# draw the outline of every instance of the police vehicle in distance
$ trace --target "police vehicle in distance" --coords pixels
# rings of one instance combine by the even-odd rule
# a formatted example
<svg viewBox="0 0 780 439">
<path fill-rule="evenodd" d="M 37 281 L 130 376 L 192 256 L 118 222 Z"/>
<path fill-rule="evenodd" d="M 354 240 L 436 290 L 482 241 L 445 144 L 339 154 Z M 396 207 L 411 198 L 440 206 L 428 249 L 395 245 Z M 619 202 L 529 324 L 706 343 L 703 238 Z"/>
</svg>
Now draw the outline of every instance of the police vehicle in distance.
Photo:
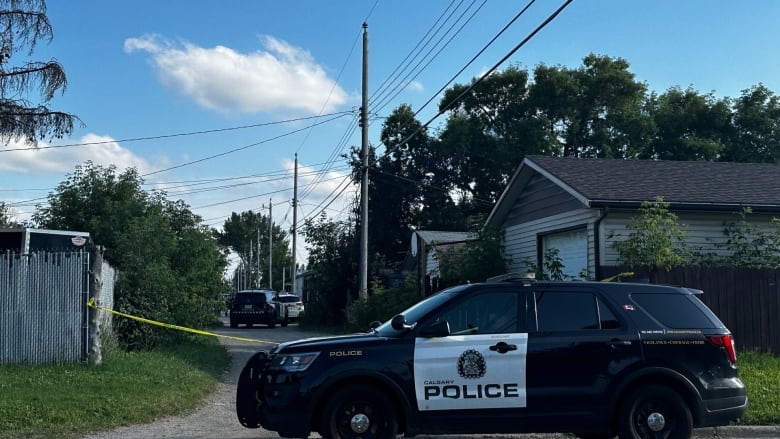
<svg viewBox="0 0 780 439">
<path fill-rule="evenodd" d="M 237 416 L 244 427 L 262 427 L 285 437 L 306 437 L 314 431 L 326 438 L 393 438 L 397 435 L 568 432 L 584 438 L 688 438 L 696 427 L 726 425 L 744 415 L 748 403 L 745 386 L 739 377 L 734 336 L 698 297 L 701 290 L 639 283 L 504 281 L 460 285 L 435 294 L 366 333 L 291 341 L 255 354 L 244 367 L 237 388 Z"/>
</svg>

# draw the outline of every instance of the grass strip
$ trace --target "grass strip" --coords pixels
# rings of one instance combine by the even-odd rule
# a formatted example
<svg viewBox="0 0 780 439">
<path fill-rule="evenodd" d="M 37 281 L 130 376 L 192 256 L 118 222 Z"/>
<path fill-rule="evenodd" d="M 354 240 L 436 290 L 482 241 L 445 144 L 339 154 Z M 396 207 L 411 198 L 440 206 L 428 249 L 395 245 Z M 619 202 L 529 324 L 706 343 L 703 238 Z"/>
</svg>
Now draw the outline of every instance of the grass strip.
<svg viewBox="0 0 780 439">
<path fill-rule="evenodd" d="M 741 352 L 738 356 L 738 365 L 740 369 L 740 376 L 745 383 L 748 391 L 749 405 L 746 416 L 741 420 L 739 424 L 752 425 L 775 425 L 780 424 L 780 357 L 764 353 L 760 353 L 752 352 Z"/>
<path fill-rule="evenodd" d="M 132 424 L 150 422 L 161 417 L 188 412 L 193 409 L 214 389 L 229 365 L 229 354 L 215 339 L 187 337 L 183 343 L 150 351 L 136 352 L 114 351 L 101 366 L 77 365 L 60 365 L 40 366 L 16 365 L 0 367 L 0 438 L 75 438 L 91 432 Z"/>
</svg>

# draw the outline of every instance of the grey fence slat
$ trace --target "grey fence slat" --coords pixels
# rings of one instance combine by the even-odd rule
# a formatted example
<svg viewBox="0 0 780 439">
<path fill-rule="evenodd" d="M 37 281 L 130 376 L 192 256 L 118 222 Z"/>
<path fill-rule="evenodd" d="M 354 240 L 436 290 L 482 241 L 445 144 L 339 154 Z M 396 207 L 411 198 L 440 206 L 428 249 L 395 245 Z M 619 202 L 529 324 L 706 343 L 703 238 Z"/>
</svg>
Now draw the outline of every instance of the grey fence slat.
<svg viewBox="0 0 780 439">
<path fill-rule="evenodd" d="M 0 364 L 24 363 L 33 364 L 64 363 L 76 363 L 85 359 L 87 338 L 85 334 L 86 310 L 85 298 L 89 280 L 89 253 L 83 252 L 37 252 L 26 256 L 8 252 L 0 254 Z M 104 262 L 104 282 L 101 301 L 105 306 L 113 306 L 113 292 L 115 271 Z M 105 319 L 103 331 L 110 331 L 110 317 Z"/>
</svg>

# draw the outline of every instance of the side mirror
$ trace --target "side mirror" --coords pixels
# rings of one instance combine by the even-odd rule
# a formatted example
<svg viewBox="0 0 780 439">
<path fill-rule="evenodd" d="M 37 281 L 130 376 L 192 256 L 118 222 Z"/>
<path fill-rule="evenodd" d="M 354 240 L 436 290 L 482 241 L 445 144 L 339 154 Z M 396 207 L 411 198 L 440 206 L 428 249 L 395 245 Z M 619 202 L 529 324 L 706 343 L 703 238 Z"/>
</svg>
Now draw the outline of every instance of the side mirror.
<svg viewBox="0 0 780 439">
<path fill-rule="evenodd" d="M 411 326 L 406 323 L 406 320 L 404 314 L 398 314 L 392 318 L 391 323 L 392 328 L 398 331 L 407 331 L 411 329 Z"/>
<path fill-rule="evenodd" d="M 420 336 L 428 338 L 445 337 L 451 335 L 450 327 L 448 321 L 442 320 L 443 321 L 438 321 L 424 328 L 420 332 Z"/>
</svg>

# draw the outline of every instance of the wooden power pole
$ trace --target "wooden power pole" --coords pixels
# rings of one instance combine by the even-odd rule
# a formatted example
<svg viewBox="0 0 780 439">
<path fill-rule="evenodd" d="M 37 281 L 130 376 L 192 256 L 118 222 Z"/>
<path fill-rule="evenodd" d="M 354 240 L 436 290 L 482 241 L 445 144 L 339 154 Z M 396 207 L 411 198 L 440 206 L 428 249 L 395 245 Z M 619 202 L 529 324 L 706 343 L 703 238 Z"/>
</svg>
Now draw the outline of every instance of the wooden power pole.
<svg viewBox="0 0 780 439">
<path fill-rule="evenodd" d="M 362 80 L 362 104 L 360 117 L 362 132 L 361 203 L 361 216 L 360 277 L 360 284 L 359 297 L 363 299 L 367 299 L 368 279 L 368 174 L 369 156 L 368 133 L 368 44 L 367 23 L 363 23 L 363 57 Z"/>
</svg>

